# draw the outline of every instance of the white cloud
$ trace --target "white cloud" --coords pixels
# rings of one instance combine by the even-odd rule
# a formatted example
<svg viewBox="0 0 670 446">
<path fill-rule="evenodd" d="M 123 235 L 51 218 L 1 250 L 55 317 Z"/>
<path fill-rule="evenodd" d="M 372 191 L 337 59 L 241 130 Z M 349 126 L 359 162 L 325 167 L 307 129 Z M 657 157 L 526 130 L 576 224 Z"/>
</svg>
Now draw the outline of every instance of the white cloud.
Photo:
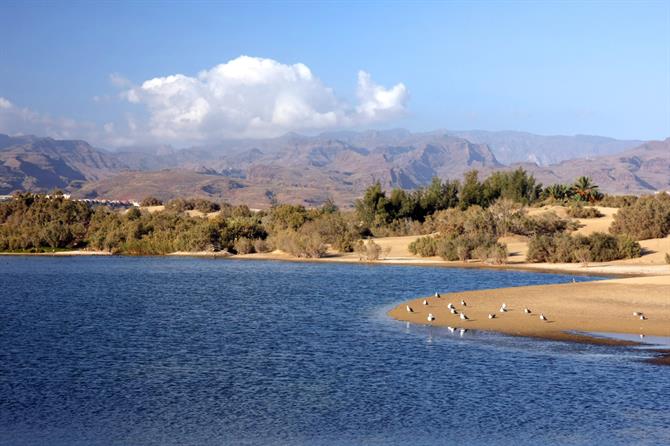
<svg viewBox="0 0 670 446">
<path fill-rule="evenodd" d="M 177 141 L 199 141 L 233 137 L 265 137 L 274 136 L 290 131 L 309 131 L 358 126 L 394 118 L 404 113 L 408 95 L 406 87 L 400 83 L 388 89 L 374 83 L 368 73 L 359 72 L 357 94 L 360 103 L 351 105 L 337 98 L 332 89 L 326 86 L 303 64 L 286 65 L 271 59 L 242 56 L 204 71 L 195 76 L 176 74 L 147 80 L 139 86 L 126 90 L 123 96 L 128 102 L 145 105 L 149 114 L 148 132 L 157 139 Z"/>
<path fill-rule="evenodd" d="M 83 139 L 102 147 L 155 143 L 194 144 L 229 138 L 249 137 L 253 138 L 274 137 L 291 131 L 310 132 L 341 128 L 355 128 L 396 118 L 405 112 L 409 93 L 401 82 L 390 88 L 376 84 L 367 72 L 359 71 L 356 92 L 357 102 L 353 104 L 341 99 L 303 63 L 288 65 L 269 59 L 242 56 L 192 76 L 177 74 L 149 79 L 136 86 L 120 74 L 110 74 L 109 81 L 121 92 L 116 95 L 99 95 L 92 97 L 92 102 L 102 107 L 119 98 L 130 107 L 117 118 L 98 123 L 80 122 L 67 118 L 55 117 L 13 104 L 9 99 L 0 96 L 0 133 L 16 134 L 32 134 L 57 138 Z"/>
<path fill-rule="evenodd" d="M 95 125 L 90 123 L 84 123 L 66 118 L 53 118 L 47 115 L 36 112 L 28 108 L 16 106 L 10 101 L 4 97 L 0 97 L 0 133 L 6 133 L 11 135 L 30 134 L 49 136 L 56 138 L 82 138 L 95 135 Z"/>
</svg>

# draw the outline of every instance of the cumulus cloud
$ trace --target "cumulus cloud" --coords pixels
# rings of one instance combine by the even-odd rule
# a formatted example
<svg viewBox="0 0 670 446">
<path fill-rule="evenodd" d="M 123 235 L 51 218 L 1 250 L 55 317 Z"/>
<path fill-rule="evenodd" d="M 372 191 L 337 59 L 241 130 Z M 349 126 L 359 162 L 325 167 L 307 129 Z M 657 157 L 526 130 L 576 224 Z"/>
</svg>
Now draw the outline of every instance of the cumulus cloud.
<svg viewBox="0 0 670 446">
<path fill-rule="evenodd" d="M 309 131 L 358 126 L 395 118 L 404 113 L 408 96 L 407 88 L 401 83 L 389 88 L 376 84 L 367 72 L 358 72 L 357 104 L 349 104 L 337 97 L 332 89 L 322 83 L 307 66 L 301 63 L 286 65 L 271 59 L 242 56 L 191 76 L 177 74 L 145 80 L 141 85 L 125 90 L 124 97 L 128 102 L 145 106 L 149 114 L 147 131 L 159 140 L 194 141 L 234 137 L 265 137 L 274 136 L 290 131 Z"/>
</svg>

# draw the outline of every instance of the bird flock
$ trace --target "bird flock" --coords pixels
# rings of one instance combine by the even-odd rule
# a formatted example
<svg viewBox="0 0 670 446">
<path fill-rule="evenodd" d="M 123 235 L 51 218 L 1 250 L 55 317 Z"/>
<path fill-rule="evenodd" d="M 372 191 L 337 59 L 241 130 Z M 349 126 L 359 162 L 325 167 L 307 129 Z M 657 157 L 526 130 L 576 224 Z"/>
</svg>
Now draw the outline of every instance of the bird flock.
<svg viewBox="0 0 670 446">
<path fill-rule="evenodd" d="M 451 314 L 459 317 L 463 321 L 471 320 L 464 311 L 468 304 L 464 299 L 460 299 L 460 305 L 464 308 L 459 311 L 455 305 L 451 302 L 447 303 L 447 308 Z M 459 332 L 462 337 L 467 332 L 467 328 L 461 328 L 449 326 L 446 328 L 452 333 Z M 499 308 L 498 312 L 504 314 L 511 310 L 504 301 Z M 640 320 L 644 321 L 648 319 L 646 315 L 639 311 L 631 313 Z M 431 324 L 436 320 L 436 316 L 431 312 L 429 312 L 426 319 Z M 538 316 L 541 321 L 545 322 L 549 321 L 548 317 L 541 311 Z M 524 314 L 529 315 L 533 315 L 533 313 L 528 307 L 524 307 L 523 310 Z M 492 320 L 497 318 L 496 313 L 494 312 L 488 314 L 488 319 Z M 410 305 L 406 305 L 406 311 L 409 313 L 414 313 L 414 309 Z M 427 298 L 422 300 L 422 305 L 427 306 L 431 305 Z M 440 298 L 443 296 L 436 292 L 433 297 Z M 644 334 L 639 334 L 640 338 L 644 338 Z"/>
</svg>

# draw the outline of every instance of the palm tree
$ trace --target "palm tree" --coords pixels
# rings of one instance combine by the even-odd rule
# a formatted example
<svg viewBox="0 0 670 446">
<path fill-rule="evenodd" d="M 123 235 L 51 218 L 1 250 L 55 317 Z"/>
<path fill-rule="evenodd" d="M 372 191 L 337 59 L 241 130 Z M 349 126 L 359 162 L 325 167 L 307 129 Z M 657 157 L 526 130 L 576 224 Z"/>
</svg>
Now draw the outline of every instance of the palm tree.
<svg viewBox="0 0 670 446">
<path fill-rule="evenodd" d="M 591 181 L 590 177 L 584 176 L 580 176 L 576 181 L 572 187 L 572 190 L 575 196 L 578 201 L 585 201 L 592 202 L 597 200 L 601 195 L 596 184 Z"/>
<path fill-rule="evenodd" d="M 570 192 L 569 188 L 562 184 L 554 184 L 547 187 L 544 192 L 546 197 L 558 201 L 568 197 Z"/>
</svg>

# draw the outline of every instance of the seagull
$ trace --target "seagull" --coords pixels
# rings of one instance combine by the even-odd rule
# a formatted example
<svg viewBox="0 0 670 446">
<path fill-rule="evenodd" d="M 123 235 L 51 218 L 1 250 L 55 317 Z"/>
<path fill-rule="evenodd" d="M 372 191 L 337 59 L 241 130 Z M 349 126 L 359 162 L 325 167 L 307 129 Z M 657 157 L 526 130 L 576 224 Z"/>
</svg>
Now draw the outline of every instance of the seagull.
<svg viewBox="0 0 670 446">
<path fill-rule="evenodd" d="M 546 321 L 548 320 L 544 315 L 542 312 L 539 317 L 542 321 Z"/>
<path fill-rule="evenodd" d="M 488 316 L 489 319 L 494 319 L 496 317 L 494 313 L 490 313 Z"/>
<path fill-rule="evenodd" d="M 434 297 L 440 298 L 441 297 L 439 293 L 437 292 L 435 292 Z"/>
<path fill-rule="evenodd" d="M 527 308 L 524 308 L 524 313 L 527 314 L 531 314 L 531 310 Z"/>
<path fill-rule="evenodd" d="M 455 305 L 454 307 L 453 303 L 449 303 L 447 307 L 450 309 L 455 309 Z"/>
<path fill-rule="evenodd" d="M 468 320 L 468 317 L 463 313 L 460 314 L 460 319 L 464 320 Z"/>
<path fill-rule="evenodd" d="M 501 308 L 503 309 L 507 309 L 507 307 L 506 303 L 502 303 Z"/>
<path fill-rule="evenodd" d="M 639 336 L 642 340 L 645 336 L 644 334 L 640 334 Z"/>
<path fill-rule="evenodd" d="M 452 334 L 455 330 L 455 328 L 450 326 L 448 326 L 447 328 Z"/>
<path fill-rule="evenodd" d="M 406 305 L 406 311 L 410 313 L 414 312 L 413 311 L 412 307 L 411 307 L 408 305 Z"/>
<path fill-rule="evenodd" d="M 508 310 L 504 307 L 506 306 L 501 306 L 499 310 L 499 312 L 503 313 L 507 311 Z"/>
<path fill-rule="evenodd" d="M 451 310 L 451 314 L 458 314 L 457 312 L 453 307 Z"/>
<path fill-rule="evenodd" d="M 638 311 L 634 312 L 633 311 L 633 316 L 640 316 L 644 314 L 641 312 L 636 312 Z"/>
<path fill-rule="evenodd" d="M 425 298 L 422 303 L 424 304 L 422 305 L 428 305 L 428 302 Z"/>
<path fill-rule="evenodd" d="M 648 318 L 642 314 L 640 316 L 640 320 L 645 320 Z"/>
<path fill-rule="evenodd" d="M 461 305 L 463 306 L 467 306 L 466 302 L 463 300 L 461 300 Z"/>
<path fill-rule="evenodd" d="M 460 331 L 460 336 L 463 336 L 467 331 L 467 329 L 463 328 L 461 328 Z"/>
<path fill-rule="evenodd" d="M 427 317 L 427 319 L 429 322 L 433 322 L 431 321 L 435 320 L 435 318 L 433 314 L 431 313 L 429 313 Z"/>
</svg>

